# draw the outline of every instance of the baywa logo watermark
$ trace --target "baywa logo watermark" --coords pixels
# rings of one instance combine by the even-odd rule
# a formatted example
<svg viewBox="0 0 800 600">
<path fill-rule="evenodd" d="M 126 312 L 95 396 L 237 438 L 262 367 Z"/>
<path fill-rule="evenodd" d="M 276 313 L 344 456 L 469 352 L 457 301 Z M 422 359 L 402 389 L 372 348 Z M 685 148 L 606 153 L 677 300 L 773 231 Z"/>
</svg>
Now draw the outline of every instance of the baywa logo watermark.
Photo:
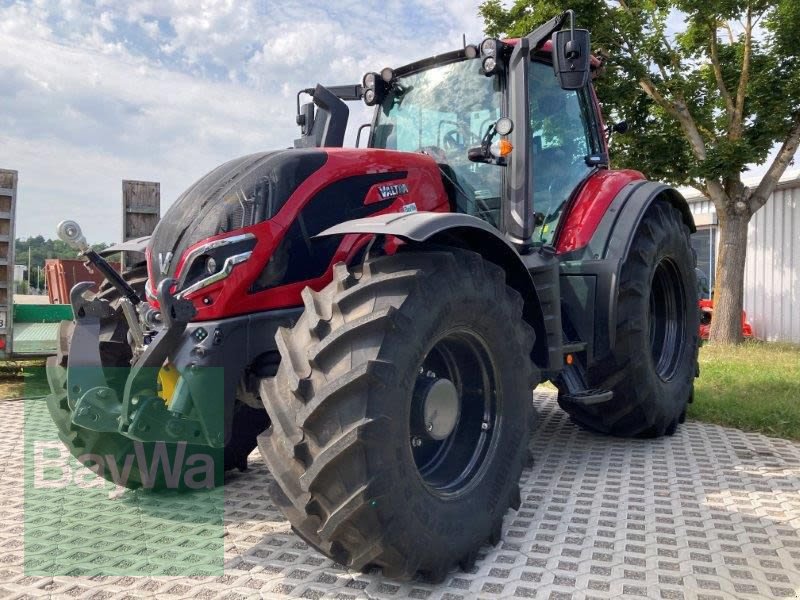
<svg viewBox="0 0 800 600">
<path fill-rule="evenodd" d="M 96 431 L 75 424 L 67 413 L 69 405 L 54 395 L 39 395 L 24 402 L 24 565 L 26 576 L 218 576 L 224 573 L 224 527 L 223 450 L 182 442 L 140 442 L 118 432 Z"/>
<path fill-rule="evenodd" d="M 141 487 L 145 489 L 199 490 L 215 488 L 215 458 L 206 453 L 188 453 L 186 442 L 169 445 L 164 442 L 144 443 L 136 441 L 132 442 L 132 452 L 121 456 L 94 452 L 77 455 L 77 464 L 72 459 L 69 451 L 61 441 L 36 440 L 33 444 L 33 487 L 41 489 L 63 489 L 73 485 L 85 488 L 101 488 L 111 485 L 121 487 Z"/>
</svg>

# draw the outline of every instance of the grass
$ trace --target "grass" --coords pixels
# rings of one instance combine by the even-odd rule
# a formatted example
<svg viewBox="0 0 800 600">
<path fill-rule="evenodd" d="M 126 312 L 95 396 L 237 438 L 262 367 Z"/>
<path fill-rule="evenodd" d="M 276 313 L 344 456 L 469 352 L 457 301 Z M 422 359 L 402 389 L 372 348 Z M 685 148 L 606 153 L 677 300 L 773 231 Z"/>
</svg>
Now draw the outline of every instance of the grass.
<svg viewBox="0 0 800 600">
<path fill-rule="evenodd" d="M 49 392 L 44 375 L 44 360 L 35 359 L 33 360 L 22 360 L 0 361 L 0 401 L 10 399 L 43 395 Z"/>
<path fill-rule="evenodd" d="M 700 366 L 701 374 L 695 385 L 695 402 L 690 406 L 688 417 L 694 419 L 761 433 L 771 436 L 800 440 L 800 346 L 772 343 L 748 342 L 738 347 L 723 347 L 704 345 L 700 351 Z"/>
</svg>

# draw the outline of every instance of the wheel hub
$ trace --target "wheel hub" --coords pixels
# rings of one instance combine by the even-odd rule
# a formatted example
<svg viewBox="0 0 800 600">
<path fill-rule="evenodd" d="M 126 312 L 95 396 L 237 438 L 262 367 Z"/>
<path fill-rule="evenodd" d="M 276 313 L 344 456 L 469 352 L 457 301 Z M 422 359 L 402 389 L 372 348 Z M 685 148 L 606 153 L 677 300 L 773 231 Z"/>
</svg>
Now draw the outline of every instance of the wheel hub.
<svg viewBox="0 0 800 600">
<path fill-rule="evenodd" d="M 421 414 L 423 422 L 421 428 L 430 439 L 437 440 L 446 439 L 453 431 L 460 415 L 460 403 L 457 389 L 453 382 L 446 378 L 424 378 L 426 379 L 418 389 L 422 408 Z"/>
<path fill-rule="evenodd" d="M 428 488 L 435 493 L 449 497 L 467 487 L 483 466 L 495 438 L 497 414 L 496 410 L 497 371 L 484 342 L 470 330 L 452 330 L 437 340 L 422 360 L 412 394 L 409 415 L 409 444 L 417 470 Z"/>
</svg>

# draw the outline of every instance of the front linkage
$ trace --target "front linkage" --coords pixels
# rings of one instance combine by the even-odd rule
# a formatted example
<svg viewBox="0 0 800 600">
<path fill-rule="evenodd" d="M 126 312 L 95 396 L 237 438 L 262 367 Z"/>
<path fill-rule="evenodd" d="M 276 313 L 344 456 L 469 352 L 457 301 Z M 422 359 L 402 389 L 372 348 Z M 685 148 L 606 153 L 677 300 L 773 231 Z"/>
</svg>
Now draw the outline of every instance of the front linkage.
<svg viewBox="0 0 800 600">
<path fill-rule="evenodd" d="M 72 290 L 70 298 L 74 314 L 75 324 L 70 345 L 67 370 L 67 397 L 74 424 L 96 432 L 117 432 L 131 439 L 143 442 L 191 443 L 219 448 L 225 445 L 224 382 L 220 369 L 215 368 L 203 343 L 209 335 L 204 327 L 194 327 L 187 340 L 187 326 L 196 313 L 191 303 L 172 294 L 173 279 L 165 279 L 159 284 L 157 296 L 160 308 L 159 326 L 145 333 L 150 342 L 136 352 L 123 386 L 109 384 L 100 353 L 101 320 L 113 317 L 113 311 L 107 300 L 86 297 L 85 293 L 92 285 L 87 282 L 78 283 Z M 129 294 L 136 294 L 102 257 L 88 248 L 77 224 L 67 223 L 58 227 L 61 237 L 81 252 L 82 256 L 105 274 L 112 272 L 109 281 L 123 296 L 122 303 L 131 302 Z M 169 398 L 159 397 L 159 375 L 169 358 L 185 364 L 174 364 L 173 371 L 180 373 Z M 145 338 L 135 312 L 126 310 L 125 315 L 134 337 Z M 177 352 L 186 341 L 192 346 L 189 352 Z M 218 328 L 211 344 L 219 344 L 221 337 Z"/>
</svg>

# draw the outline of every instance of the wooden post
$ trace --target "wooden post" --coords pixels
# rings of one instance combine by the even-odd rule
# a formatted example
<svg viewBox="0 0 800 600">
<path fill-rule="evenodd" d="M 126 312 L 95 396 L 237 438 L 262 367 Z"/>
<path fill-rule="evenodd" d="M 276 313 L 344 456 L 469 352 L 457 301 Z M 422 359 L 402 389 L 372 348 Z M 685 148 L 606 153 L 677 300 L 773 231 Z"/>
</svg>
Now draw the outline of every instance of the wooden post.
<svg viewBox="0 0 800 600">
<path fill-rule="evenodd" d="M 160 182 L 153 182 L 122 180 L 122 189 L 123 220 L 122 229 L 123 241 L 151 235 L 160 218 Z M 123 271 L 125 268 L 126 259 L 123 252 L 121 259 Z"/>
<path fill-rule="evenodd" d="M 160 183 L 128 180 L 122 180 L 123 213 L 123 241 L 151 235 L 160 217 Z"/>
</svg>

